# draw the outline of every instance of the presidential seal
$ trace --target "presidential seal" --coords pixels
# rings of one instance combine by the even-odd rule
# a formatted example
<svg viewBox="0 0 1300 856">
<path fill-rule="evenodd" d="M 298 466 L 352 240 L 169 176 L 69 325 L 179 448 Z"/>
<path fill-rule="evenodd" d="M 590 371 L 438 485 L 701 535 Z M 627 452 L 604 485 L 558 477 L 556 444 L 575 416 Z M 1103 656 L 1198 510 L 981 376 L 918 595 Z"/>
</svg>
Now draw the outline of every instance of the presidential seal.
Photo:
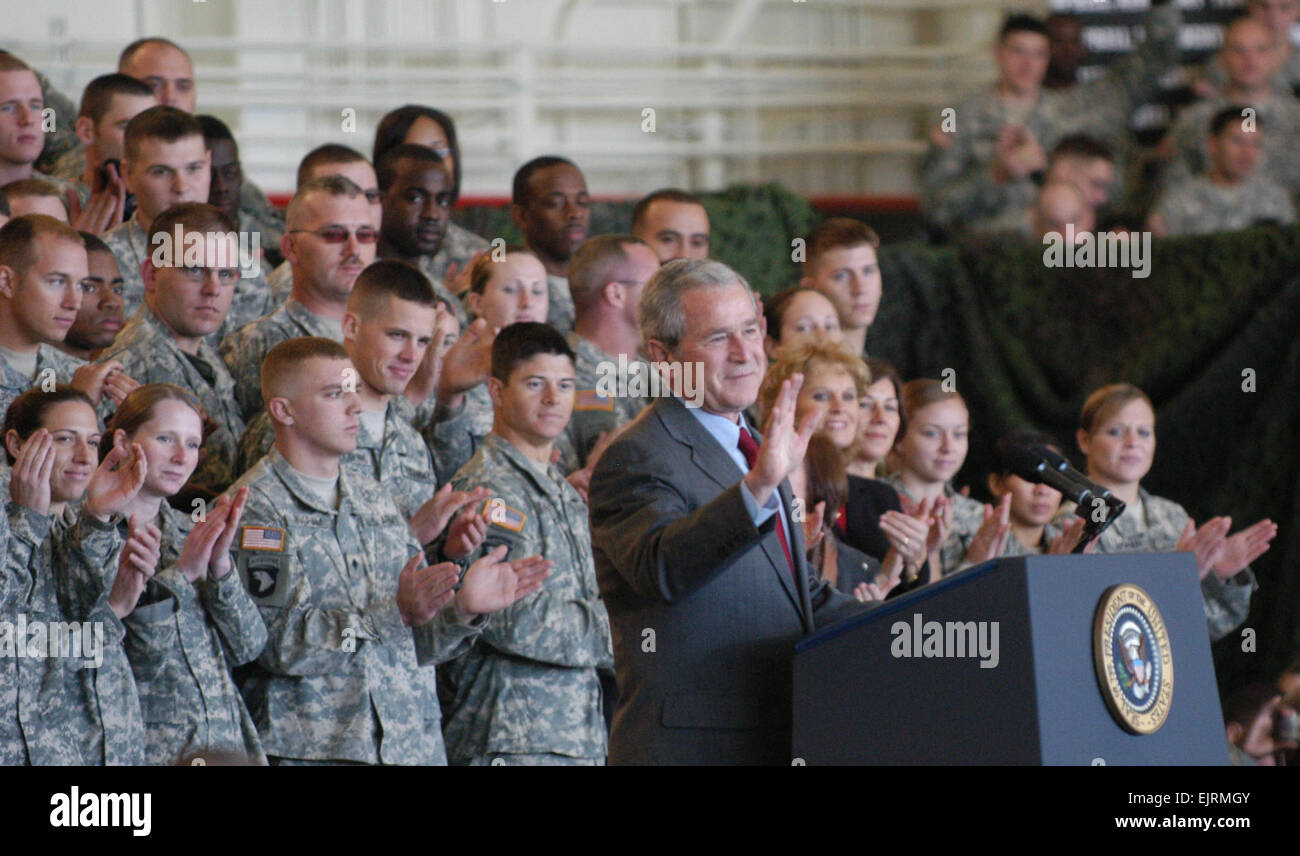
<svg viewBox="0 0 1300 856">
<path fill-rule="evenodd" d="M 1136 585 L 1124 584 L 1107 589 L 1098 604 L 1094 625 L 1094 661 L 1102 695 L 1115 720 L 1129 732 L 1149 735 L 1159 729 L 1168 715 L 1173 691 L 1173 667 L 1168 631 L 1158 609 L 1147 593 Z"/>
</svg>

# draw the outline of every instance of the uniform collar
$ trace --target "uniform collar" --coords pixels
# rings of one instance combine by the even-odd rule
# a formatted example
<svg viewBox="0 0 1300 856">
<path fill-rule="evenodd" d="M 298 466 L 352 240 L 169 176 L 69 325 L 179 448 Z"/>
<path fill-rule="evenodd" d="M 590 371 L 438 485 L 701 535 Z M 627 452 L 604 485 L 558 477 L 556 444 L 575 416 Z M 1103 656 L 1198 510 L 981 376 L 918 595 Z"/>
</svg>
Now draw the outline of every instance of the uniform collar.
<svg viewBox="0 0 1300 856">
<path fill-rule="evenodd" d="M 338 484 L 340 501 L 338 510 L 325 504 L 314 490 L 304 483 L 292 466 L 277 448 L 272 447 L 263 460 L 296 499 L 301 503 L 319 512 L 337 514 L 351 501 L 353 492 L 350 479 L 344 466 L 339 466 L 339 480 Z"/>
<path fill-rule="evenodd" d="M 547 469 L 548 477 L 543 477 L 534 463 L 529 459 L 516 447 L 506 439 L 494 433 L 490 433 L 484 438 L 483 445 L 486 454 L 498 456 L 508 461 L 527 478 L 541 491 L 551 498 L 556 498 L 560 490 L 556 477 L 558 473 L 554 465 L 548 465 Z"/>
</svg>

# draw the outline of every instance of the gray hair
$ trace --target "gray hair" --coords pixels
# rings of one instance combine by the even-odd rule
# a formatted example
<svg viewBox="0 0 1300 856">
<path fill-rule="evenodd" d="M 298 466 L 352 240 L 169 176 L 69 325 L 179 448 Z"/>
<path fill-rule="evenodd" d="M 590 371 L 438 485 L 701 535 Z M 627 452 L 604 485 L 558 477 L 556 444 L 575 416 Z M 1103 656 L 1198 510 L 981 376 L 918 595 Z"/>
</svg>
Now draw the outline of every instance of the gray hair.
<svg viewBox="0 0 1300 856">
<path fill-rule="evenodd" d="M 754 300 L 753 290 L 744 277 L 724 263 L 713 260 L 676 259 L 663 264 L 647 284 L 638 303 L 637 316 L 643 343 L 655 340 L 662 342 L 669 350 L 675 351 L 685 333 L 686 321 L 683 299 L 686 293 L 696 288 L 718 288 L 740 283 Z"/>
</svg>

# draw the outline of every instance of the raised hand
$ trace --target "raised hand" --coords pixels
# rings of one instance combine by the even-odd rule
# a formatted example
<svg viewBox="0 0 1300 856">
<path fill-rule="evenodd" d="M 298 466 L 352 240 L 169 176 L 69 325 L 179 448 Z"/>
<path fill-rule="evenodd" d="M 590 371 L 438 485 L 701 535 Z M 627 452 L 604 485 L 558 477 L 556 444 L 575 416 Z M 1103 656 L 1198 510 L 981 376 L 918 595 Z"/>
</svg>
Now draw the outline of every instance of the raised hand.
<svg viewBox="0 0 1300 856">
<path fill-rule="evenodd" d="M 1199 578 L 1203 579 L 1219 561 L 1223 553 L 1227 534 L 1231 525 L 1230 518 L 1216 516 L 1198 529 L 1190 519 L 1175 548 L 1176 551 L 1192 552 L 1195 556 Z"/>
<path fill-rule="evenodd" d="M 120 405 L 130 393 L 141 385 L 138 381 L 125 374 L 119 367 L 105 377 L 102 388 L 102 395 L 112 402 L 115 407 Z"/>
<path fill-rule="evenodd" d="M 745 482 L 758 505 L 763 506 L 782 481 L 797 467 L 802 464 L 809 442 L 821 419 L 821 414 L 808 414 L 796 430 L 794 421 L 796 399 L 803 382 L 803 374 L 796 373 L 782 383 L 764 429 L 764 438 L 753 464 L 745 477 Z"/>
<path fill-rule="evenodd" d="M 927 541 L 931 525 L 921 514 L 915 516 L 891 510 L 883 513 L 878 520 L 878 525 L 891 546 L 891 550 L 897 553 L 910 575 L 914 575 L 926 561 Z M 927 498 L 922 504 L 926 515 L 929 511 Z M 914 504 L 913 509 L 919 511 L 921 507 Z"/>
<path fill-rule="evenodd" d="M 98 407 L 105 392 L 106 381 L 112 373 L 121 371 L 123 367 L 119 361 L 110 360 L 102 363 L 88 363 L 77 368 L 74 372 L 70 382 L 71 386 L 86 394 L 94 406 Z"/>
<path fill-rule="evenodd" d="M 478 250 L 462 269 L 454 262 L 449 264 L 444 276 L 444 284 L 450 293 L 457 296 L 461 296 L 470 289 L 470 272 L 479 259 L 486 254 L 489 250 Z"/>
<path fill-rule="evenodd" d="M 126 542 L 120 554 L 118 570 L 109 594 L 109 606 L 119 619 L 124 618 L 134 610 L 149 580 L 155 573 L 161 550 L 161 531 L 153 524 L 141 524 L 138 517 L 132 516 L 128 523 L 128 534 Z"/>
<path fill-rule="evenodd" d="M 456 516 L 452 521 L 443 550 L 444 555 L 448 558 L 455 560 L 465 557 L 479 548 L 485 540 L 490 522 L 485 513 L 466 510 Z"/>
<path fill-rule="evenodd" d="M 1082 538 L 1087 521 L 1074 515 L 1064 526 L 1059 536 L 1049 544 L 1048 555 L 1060 555 L 1071 554 Z M 1087 553 L 1093 552 L 1097 541 L 1094 538 L 1082 552 Z"/>
<path fill-rule="evenodd" d="M 84 210 L 80 202 L 80 196 L 70 187 L 66 194 L 70 225 L 75 229 L 99 235 L 121 223 L 123 219 L 127 191 L 115 164 L 107 164 L 103 172 L 107 174 L 107 180 L 101 179 L 101 173 L 97 172 L 94 186 Z"/>
<path fill-rule="evenodd" d="M 125 447 L 124 435 L 119 432 L 115 439 L 114 446 L 92 476 L 87 486 L 83 508 L 88 513 L 102 520 L 107 520 L 112 514 L 122 511 L 135 496 L 143 485 L 147 472 L 147 463 L 143 450 L 139 444 L 131 444 L 129 452 Z"/>
<path fill-rule="evenodd" d="M 1220 579 L 1228 579 L 1243 570 L 1269 549 L 1271 540 L 1277 535 L 1278 529 L 1277 525 L 1266 518 L 1226 539 L 1220 556 L 1211 569 Z"/>
<path fill-rule="evenodd" d="M 421 544 L 427 544 L 440 535 L 454 515 L 466 505 L 486 500 L 491 494 L 490 489 L 483 485 L 467 492 L 453 491 L 449 481 L 418 509 L 409 522 L 411 530 Z"/>
<path fill-rule="evenodd" d="M 247 502 L 248 487 L 241 487 L 234 495 L 233 501 L 229 501 L 226 514 L 224 529 L 219 535 L 213 547 L 208 567 L 209 572 L 214 580 L 221 580 L 230 573 L 233 567 L 230 558 L 230 550 Z M 221 499 L 229 499 L 228 495 L 223 495 Z"/>
<path fill-rule="evenodd" d="M 479 615 L 504 609 L 523 597 L 539 588 L 554 566 L 554 562 L 535 556 L 510 562 L 504 560 L 509 548 L 502 544 L 475 562 L 465 574 L 455 598 L 457 612 L 462 621 L 472 620 Z"/>
<path fill-rule="evenodd" d="M 417 408 L 423 404 L 436 392 L 442 368 L 443 356 L 441 352 L 446 333 L 442 326 L 443 319 L 449 312 L 440 302 L 435 309 L 435 323 L 433 337 L 419 365 L 404 390 L 404 395 Z"/>
<path fill-rule="evenodd" d="M 1011 493 L 1006 493 L 996 508 L 987 504 L 984 505 L 984 518 L 982 524 L 973 537 L 966 554 L 966 560 L 972 564 L 979 564 L 1000 556 L 1005 549 L 1010 532 L 1010 515 Z"/>
<path fill-rule="evenodd" d="M 230 501 L 228 496 L 222 494 L 212 506 L 208 508 L 203 520 L 194 526 L 187 537 L 177 563 L 178 570 L 191 583 L 196 582 L 210 566 L 216 542 L 224 534 Z"/>
<path fill-rule="evenodd" d="M 467 327 L 462 336 L 447 352 L 443 358 L 441 371 L 437 385 L 439 400 L 445 406 L 454 407 L 459 404 L 459 396 L 468 390 L 487 381 L 490 375 L 492 344 L 498 331 L 489 329 L 485 318 L 479 318 Z"/>
<path fill-rule="evenodd" d="M 51 503 L 51 486 L 50 481 L 55 458 L 52 437 L 47 429 L 41 428 L 34 432 L 23 444 L 17 456 L 10 475 L 10 493 L 15 505 L 26 507 L 42 515 L 48 515 Z"/>
<path fill-rule="evenodd" d="M 418 553 L 410 558 L 400 573 L 396 598 L 398 607 L 406 626 L 419 626 L 427 623 L 456 596 L 454 590 L 460 570 L 455 564 L 448 562 L 422 567 L 423 555 Z"/>
</svg>

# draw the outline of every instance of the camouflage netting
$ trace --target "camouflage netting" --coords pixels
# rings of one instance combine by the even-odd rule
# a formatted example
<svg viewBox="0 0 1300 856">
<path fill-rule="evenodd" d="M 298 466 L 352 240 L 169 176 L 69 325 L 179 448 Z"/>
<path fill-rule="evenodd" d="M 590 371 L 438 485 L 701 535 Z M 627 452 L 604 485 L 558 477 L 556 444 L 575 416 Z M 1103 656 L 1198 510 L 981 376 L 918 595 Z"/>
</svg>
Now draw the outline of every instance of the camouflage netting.
<svg viewBox="0 0 1300 856">
<path fill-rule="evenodd" d="M 1035 426 L 1054 434 L 1078 465 L 1083 463 L 1072 439 L 1082 401 L 1093 388 L 1114 381 L 1130 381 L 1149 393 L 1157 407 L 1158 450 L 1146 487 L 1185 506 L 1199 522 L 1218 513 L 1232 515 L 1235 530 L 1267 515 L 1281 528 L 1270 552 L 1254 565 L 1260 583 L 1246 627 L 1257 630 L 1256 653 L 1243 652 L 1242 634 L 1235 632 L 1214 647 L 1222 687 L 1272 675 L 1300 652 L 1300 394 L 1300 227 L 1255 229 L 1216 236 L 1155 241 L 1149 279 L 1133 278 L 1128 270 L 1047 269 L 1041 245 L 994 243 L 939 247 L 916 243 L 887 246 L 881 253 L 885 299 L 868 341 L 868 352 L 894 361 L 903 377 L 938 377 L 951 368 L 972 412 L 973 443 L 959 482 L 982 496 L 993 443 L 1006 429 Z M 734 266 L 766 294 L 793 283 L 799 272 L 790 259 L 790 240 L 805 233 L 819 216 L 807 201 L 776 186 L 739 187 L 703 197 L 712 222 L 713 256 Z M 483 236 L 518 239 L 506 209 L 467 209 L 456 218 Z M 625 229 L 629 226 L 631 203 L 599 203 L 592 211 L 592 234 Z"/>
</svg>

